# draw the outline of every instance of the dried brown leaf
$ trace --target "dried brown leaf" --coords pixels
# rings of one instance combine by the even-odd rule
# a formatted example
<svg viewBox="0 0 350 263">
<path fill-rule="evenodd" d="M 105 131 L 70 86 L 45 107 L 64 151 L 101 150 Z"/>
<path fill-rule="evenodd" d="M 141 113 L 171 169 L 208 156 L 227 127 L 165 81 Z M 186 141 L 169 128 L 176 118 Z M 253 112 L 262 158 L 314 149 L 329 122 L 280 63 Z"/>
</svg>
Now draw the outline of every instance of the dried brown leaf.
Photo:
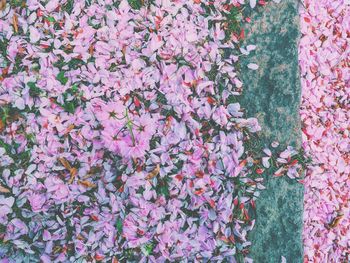
<svg viewBox="0 0 350 263">
<path fill-rule="evenodd" d="M 94 46 L 92 43 L 89 47 L 89 54 L 92 55 L 93 55 L 94 51 Z"/>
<path fill-rule="evenodd" d="M 0 193 L 10 193 L 10 190 L 0 185 Z"/>
<path fill-rule="evenodd" d="M 160 167 L 158 163 L 156 167 L 153 171 L 151 171 L 146 177 L 146 179 L 149 180 L 153 178 L 158 175 L 160 171 Z"/>
<path fill-rule="evenodd" d="M 95 188 L 96 186 L 97 185 L 87 180 L 79 180 L 78 183 L 83 186 L 87 188 Z"/>
<path fill-rule="evenodd" d="M 6 7 L 6 0 L 0 0 L 0 11 L 4 10 Z"/>
<path fill-rule="evenodd" d="M 58 158 L 61 163 L 67 170 L 71 170 L 72 168 L 70 164 L 64 157 L 59 157 L 61 158 Z"/>
<path fill-rule="evenodd" d="M 74 168 L 72 168 L 69 170 L 72 177 L 75 177 L 78 172 L 76 168 L 72 167 Z"/>
<path fill-rule="evenodd" d="M 71 176 L 68 182 L 70 184 L 72 183 L 74 179 L 77 174 L 78 173 L 77 168 L 73 167 L 71 167 L 70 163 L 63 157 L 59 157 L 61 158 L 58 158 L 62 165 L 69 171 Z"/>
<path fill-rule="evenodd" d="M 72 184 L 77 173 L 77 169 L 75 168 L 71 168 L 69 171 L 71 176 L 68 182 L 70 184 Z"/>
<path fill-rule="evenodd" d="M 0 132 L 1 132 L 5 129 L 5 125 L 3 121 L 0 119 Z"/>
<path fill-rule="evenodd" d="M 328 225 L 329 228 L 334 228 L 338 226 L 342 219 L 344 215 L 343 214 L 339 214 L 334 218 L 333 218 L 331 222 Z"/>
<path fill-rule="evenodd" d="M 65 132 L 65 135 L 69 134 L 71 130 L 72 130 L 76 127 L 75 126 L 74 124 L 70 124 L 67 128 Z"/>
<path fill-rule="evenodd" d="M 16 12 L 13 16 L 12 21 L 15 33 L 18 33 L 18 15 L 17 17 Z"/>
</svg>

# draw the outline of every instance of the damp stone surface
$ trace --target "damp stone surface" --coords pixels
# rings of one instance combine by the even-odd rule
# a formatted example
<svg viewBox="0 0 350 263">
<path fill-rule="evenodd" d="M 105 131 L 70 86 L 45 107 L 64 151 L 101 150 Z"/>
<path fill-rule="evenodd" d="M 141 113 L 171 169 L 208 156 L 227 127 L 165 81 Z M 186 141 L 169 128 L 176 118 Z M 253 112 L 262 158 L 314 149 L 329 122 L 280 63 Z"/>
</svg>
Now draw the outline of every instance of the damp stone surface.
<svg viewBox="0 0 350 263">
<path fill-rule="evenodd" d="M 283 0 L 278 4 L 269 2 L 268 6 L 251 13 L 251 23 L 245 28 L 246 38 L 245 45 L 252 44 L 257 44 L 257 49 L 242 63 L 242 77 L 245 87 L 241 101 L 248 117 L 257 117 L 263 129 L 259 135 L 267 146 L 273 141 L 279 141 L 282 146 L 292 145 L 299 148 L 301 143 L 301 132 L 299 110 L 301 89 L 300 84 L 298 64 L 298 46 L 299 36 L 298 0 Z M 257 201 L 256 224 L 249 237 L 252 242 L 250 257 L 257 263 L 281 262 L 281 256 L 285 257 L 287 262 L 296 263 L 302 262 L 303 249 L 302 242 L 303 186 L 288 178 L 276 178 L 271 175 L 265 177 L 266 190 L 263 191 Z M 260 69 L 253 71 L 246 68 L 247 63 L 257 63 Z"/>
</svg>

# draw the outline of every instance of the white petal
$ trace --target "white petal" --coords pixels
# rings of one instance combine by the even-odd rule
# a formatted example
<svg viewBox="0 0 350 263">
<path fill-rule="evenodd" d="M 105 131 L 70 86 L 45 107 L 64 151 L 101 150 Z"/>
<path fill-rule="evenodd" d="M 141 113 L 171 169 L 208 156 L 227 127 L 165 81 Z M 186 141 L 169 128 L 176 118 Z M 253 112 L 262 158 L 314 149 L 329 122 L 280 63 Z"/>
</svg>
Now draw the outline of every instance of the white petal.
<svg viewBox="0 0 350 263">
<path fill-rule="evenodd" d="M 253 8 L 256 6 L 256 0 L 250 0 L 250 7 Z"/>
<path fill-rule="evenodd" d="M 249 55 L 249 51 L 243 48 L 240 48 L 241 53 L 244 55 Z"/>
<path fill-rule="evenodd" d="M 29 175 L 30 174 L 36 169 L 36 164 L 33 164 L 29 165 L 29 166 L 26 171 L 25 174 Z"/>
<path fill-rule="evenodd" d="M 30 33 L 30 42 L 33 43 L 37 43 L 35 42 L 39 41 L 40 37 L 40 33 L 39 32 L 35 27 L 31 26 L 29 29 Z"/>
<path fill-rule="evenodd" d="M 266 155 L 270 157 L 272 156 L 272 153 L 270 149 L 266 148 L 263 150 Z"/>
<path fill-rule="evenodd" d="M 247 66 L 248 68 L 254 70 L 256 70 L 260 67 L 258 65 L 253 63 L 249 63 Z"/>
<path fill-rule="evenodd" d="M 25 104 L 23 99 L 21 98 L 17 98 L 15 102 L 15 106 L 19 109 L 21 110 L 25 109 Z"/>
<path fill-rule="evenodd" d="M 247 48 L 246 48 L 248 52 L 252 51 L 256 49 L 256 45 L 248 45 Z"/>
<path fill-rule="evenodd" d="M 262 163 L 265 168 L 269 168 L 270 166 L 270 162 L 269 161 L 270 157 L 263 157 L 262 159 Z"/>
<path fill-rule="evenodd" d="M 277 162 L 285 164 L 289 162 L 285 159 L 281 158 L 277 158 Z"/>
<path fill-rule="evenodd" d="M 0 156 L 4 155 L 6 152 L 6 150 L 4 148 L 0 147 Z"/>
<path fill-rule="evenodd" d="M 279 146 L 279 143 L 276 141 L 275 141 L 271 143 L 271 145 L 274 149 L 275 148 Z"/>
<path fill-rule="evenodd" d="M 193 42 L 197 41 L 198 37 L 198 35 L 196 31 L 192 30 L 193 31 L 188 31 L 186 34 L 186 40 L 189 42 Z"/>
<path fill-rule="evenodd" d="M 54 11 L 57 7 L 59 3 L 58 2 L 57 0 L 50 0 L 45 7 L 46 11 L 50 12 Z"/>
<path fill-rule="evenodd" d="M 5 205 L 11 208 L 13 205 L 15 200 L 14 197 L 10 197 L 6 198 L 2 196 L 0 196 L 0 205 Z"/>
</svg>

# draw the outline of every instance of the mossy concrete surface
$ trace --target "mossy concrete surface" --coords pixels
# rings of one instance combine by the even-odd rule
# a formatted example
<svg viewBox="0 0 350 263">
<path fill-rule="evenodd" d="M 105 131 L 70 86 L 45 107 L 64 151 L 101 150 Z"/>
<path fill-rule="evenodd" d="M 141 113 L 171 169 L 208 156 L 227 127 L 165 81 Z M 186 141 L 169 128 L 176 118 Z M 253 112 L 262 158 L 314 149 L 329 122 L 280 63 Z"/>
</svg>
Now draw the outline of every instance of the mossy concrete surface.
<svg viewBox="0 0 350 263">
<path fill-rule="evenodd" d="M 248 117 L 257 117 L 262 127 L 261 137 L 267 145 L 273 141 L 279 141 L 283 146 L 292 145 L 300 148 L 301 140 L 301 131 L 299 114 L 300 94 L 300 83 L 298 65 L 298 47 L 299 35 L 298 0 L 283 0 L 278 4 L 271 2 L 265 7 L 253 11 L 251 17 L 251 23 L 246 26 L 246 38 L 245 45 L 256 44 L 258 48 L 242 64 L 242 77 L 245 88 L 241 102 L 244 108 L 246 108 Z M 285 257 L 288 263 L 295 263 L 302 262 L 303 249 L 302 240 L 303 186 L 295 181 L 284 178 L 275 178 L 269 175 L 265 183 L 267 189 L 262 192 L 257 202 L 257 209 L 256 226 L 249 236 L 252 243 L 250 256 L 256 263 L 281 263 L 281 256 Z M 255 71 L 246 68 L 247 63 L 255 63 L 259 65 L 259 69 Z"/>
</svg>

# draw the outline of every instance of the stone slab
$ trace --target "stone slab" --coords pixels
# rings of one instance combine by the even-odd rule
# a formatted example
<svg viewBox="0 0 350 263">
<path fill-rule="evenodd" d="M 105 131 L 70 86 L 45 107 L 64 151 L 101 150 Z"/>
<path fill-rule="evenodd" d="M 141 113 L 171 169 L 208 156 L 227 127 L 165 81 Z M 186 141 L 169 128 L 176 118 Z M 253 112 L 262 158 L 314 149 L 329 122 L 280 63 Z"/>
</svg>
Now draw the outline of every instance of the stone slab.
<svg viewBox="0 0 350 263">
<path fill-rule="evenodd" d="M 242 62 L 242 78 L 245 90 L 241 99 L 242 106 L 247 109 L 247 117 L 257 117 L 262 127 L 261 138 L 267 145 L 273 141 L 279 141 L 283 146 L 292 145 L 299 148 L 301 144 L 301 132 L 299 110 L 301 91 L 298 64 L 298 42 L 300 37 L 299 33 L 298 0 L 282 0 L 280 4 L 270 3 L 264 8 L 260 8 L 251 13 L 251 23 L 246 26 L 246 36 L 245 45 L 256 44 L 258 49 Z M 256 226 L 249 236 L 252 243 L 250 256 L 257 263 L 274 263 L 281 262 L 281 256 L 285 257 L 288 263 L 297 263 L 302 262 L 303 249 L 302 240 L 303 186 L 287 178 L 275 178 L 268 176 L 265 183 L 267 189 L 262 192 L 260 197 L 257 201 L 257 209 Z M 249 63 L 255 63 L 259 65 L 259 69 L 255 71 L 250 70 L 245 66 Z"/>
</svg>

